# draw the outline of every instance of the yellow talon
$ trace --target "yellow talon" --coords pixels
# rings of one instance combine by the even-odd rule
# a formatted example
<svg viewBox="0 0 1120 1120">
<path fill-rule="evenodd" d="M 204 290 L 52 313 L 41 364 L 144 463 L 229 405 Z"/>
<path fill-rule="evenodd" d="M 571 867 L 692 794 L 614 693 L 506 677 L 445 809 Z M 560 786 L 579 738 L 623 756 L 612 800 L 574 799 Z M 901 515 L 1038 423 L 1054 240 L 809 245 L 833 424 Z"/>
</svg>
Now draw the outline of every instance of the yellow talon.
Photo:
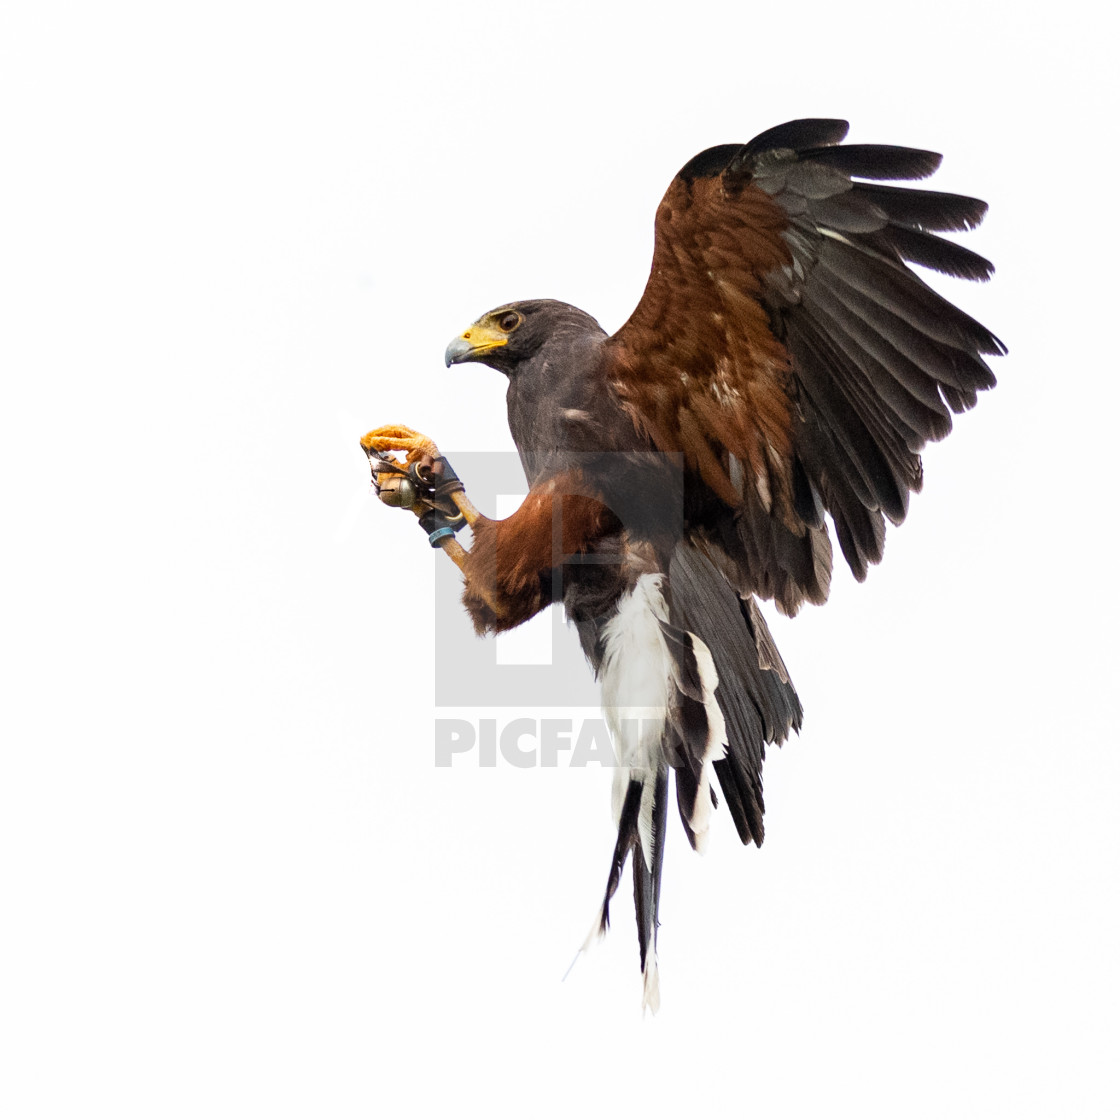
<svg viewBox="0 0 1120 1120">
<path fill-rule="evenodd" d="M 439 451 L 433 440 L 403 425 L 386 425 L 369 432 L 361 438 L 361 446 L 367 453 L 378 452 L 405 451 L 407 464 L 425 455 L 434 459 L 439 457 Z"/>
<path fill-rule="evenodd" d="M 441 456 L 437 446 L 430 438 L 403 425 L 386 425 L 367 432 L 360 440 L 363 449 L 371 458 L 375 454 L 393 468 L 382 472 L 399 481 L 395 485 L 399 488 L 408 467 L 421 458 L 439 460 Z M 468 525 L 475 525 L 483 516 L 461 490 L 448 495 Z M 468 552 L 454 537 L 449 536 L 439 542 L 441 548 L 458 567 L 463 568 Z M 414 514 L 421 517 L 430 508 L 425 502 L 418 502 L 410 507 Z M 391 455 L 396 451 L 403 451 L 407 455 L 403 462 Z M 383 489 L 390 491 L 394 489 L 391 483 Z M 387 501 L 390 505 L 403 503 Z"/>
</svg>

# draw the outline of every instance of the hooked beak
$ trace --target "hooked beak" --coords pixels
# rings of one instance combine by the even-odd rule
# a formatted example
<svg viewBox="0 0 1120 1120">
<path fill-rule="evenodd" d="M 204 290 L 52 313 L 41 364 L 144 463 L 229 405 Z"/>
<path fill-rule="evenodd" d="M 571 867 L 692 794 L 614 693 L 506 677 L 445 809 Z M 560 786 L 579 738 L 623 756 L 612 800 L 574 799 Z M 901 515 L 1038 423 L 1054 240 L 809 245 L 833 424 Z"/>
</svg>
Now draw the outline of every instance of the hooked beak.
<svg viewBox="0 0 1120 1120">
<path fill-rule="evenodd" d="M 483 360 L 483 355 L 508 344 L 508 335 L 491 327 L 475 324 L 451 341 L 445 350 L 445 363 L 447 367 L 464 362 Z"/>
</svg>

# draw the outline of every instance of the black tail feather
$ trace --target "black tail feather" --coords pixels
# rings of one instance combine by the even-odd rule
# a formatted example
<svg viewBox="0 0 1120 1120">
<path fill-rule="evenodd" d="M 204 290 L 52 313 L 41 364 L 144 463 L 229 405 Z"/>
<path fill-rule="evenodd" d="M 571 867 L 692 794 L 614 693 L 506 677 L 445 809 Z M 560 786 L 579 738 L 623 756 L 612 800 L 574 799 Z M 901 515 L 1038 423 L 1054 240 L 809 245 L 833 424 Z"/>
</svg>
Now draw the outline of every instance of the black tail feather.
<svg viewBox="0 0 1120 1120">
<path fill-rule="evenodd" d="M 635 845 L 640 849 L 638 822 L 642 789 L 642 783 L 638 781 L 631 781 L 623 804 L 618 827 L 618 833 L 606 889 L 601 909 L 600 928 L 603 933 L 609 926 L 609 905 L 619 885 L 624 867 L 628 856 Z"/>
<path fill-rule="evenodd" d="M 717 777 L 742 842 L 761 844 L 764 836 L 761 770 L 767 743 L 783 743 L 790 730 L 799 730 L 803 710 L 761 616 L 731 588 L 724 577 L 701 552 L 684 544 L 675 551 L 670 569 L 673 621 L 692 632 L 707 643 L 719 680 L 715 695 L 725 720 L 728 743 L 727 756 L 714 764 Z M 683 773 L 677 770 L 678 798 Z"/>
<path fill-rule="evenodd" d="M 588 940 L 604 933 L 609 926 L 609 908 L 628 858 L 632 861 L 635 905 L 641 968 L 643 975 L 643 1007 L 657 1012 L 659 1004 L 658 979 L 656 951 L 661 879 L 664 858 L 668 793 L 668 769 L 662 766 L 657 772 L 630 780 L 621 811 L 615 848 L 599 918 Z M 652 797 L 652 828 L 650 857 L 648 861 L 642 844 L 639 821 L 643 797 L 648 788 Z"/>
<path fill-rule="evenodd" d="M 653 815 L 652 862 L 647 866 L 640 843 L 632 846 L 634 886 L 641 968 L 645 974 L 648 966 L 656 970 L 656 949 L 661 877 L 664 857 L 666 822 L 668 771 L 662 767 L 655 776 Z"/>
</svg>

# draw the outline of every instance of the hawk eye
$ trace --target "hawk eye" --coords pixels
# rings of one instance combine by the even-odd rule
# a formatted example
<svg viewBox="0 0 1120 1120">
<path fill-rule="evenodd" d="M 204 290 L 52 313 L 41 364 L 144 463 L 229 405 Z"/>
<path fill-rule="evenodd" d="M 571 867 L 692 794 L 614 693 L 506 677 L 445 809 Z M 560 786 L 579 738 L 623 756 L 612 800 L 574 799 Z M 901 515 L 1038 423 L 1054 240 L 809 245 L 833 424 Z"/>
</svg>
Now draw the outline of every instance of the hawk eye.
<svg viewBox="0 0 1120 1120">
<path fill-rule="evenodd" d="M 498 326 L 504 332 L 509 333 L 519 325 L 522 319 L 521 315 L 514 311 L 508 311 L 500 316 L 498 320 Z"/>
</svg>

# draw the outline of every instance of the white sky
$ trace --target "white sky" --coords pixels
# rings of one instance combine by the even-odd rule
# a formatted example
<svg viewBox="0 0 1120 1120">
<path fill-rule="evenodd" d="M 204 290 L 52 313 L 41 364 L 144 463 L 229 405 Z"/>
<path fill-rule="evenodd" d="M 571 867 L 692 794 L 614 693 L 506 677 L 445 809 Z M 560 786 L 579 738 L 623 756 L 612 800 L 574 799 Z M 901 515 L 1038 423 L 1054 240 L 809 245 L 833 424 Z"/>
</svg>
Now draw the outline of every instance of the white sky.
<svg viewBox="0 0 1120 1120">
<path fill-rule="evenodd" d="M 1118 737 L 1116 732 L 1115 285 L 1113 38 L 1076 3 L 1043 17 L 1002 5 L 948 2 L 910 17 L 897 4 L 687 5 L 61 4 L 9 3 L 0 19 L 4 546 L 5 735 L 0 791 L 2 1112 L 11 1117 L 611 1116 L 1105 1117 L 1118 1114 Z M 370 499 L 357 437 L 370 426 L 403 421 L 451 448 L 509 450 L 501 377 L 479 366 L 443 370 L 443 346 L 478 314 L 504 300 L 548 295 L 578 303 L 614 330 L 637 301 L 649 266 L 654 206 L 675 170 L 698 150 L 804 115 L 847 116 L 854 139 L 926 146 L 947 154 L 935 185 L 987 198 L 993 211 L 967 244 L 997 261 L 995 282 L 947 289 L 1010 345 L 996 390 L 927 456 L 927 486 L 865 586 L 840 572 L 829 607 L 774 626 L 808 713 L 804 734 L 768 760 L 766 848 L 742 850 L 723 811 L 707 857 L 695 857 L 672 821 L 661 914 L 662 1014 L 643 1023 L 631 902 L 624 884 L 608 941 L 559 982 L 599 900 L 613 841 L 606 770 L 434 767 L 430 672 L 435 558 L 412 523 Z M 555 716 L 537 708 L 465 715 Z"/>
</svg>

